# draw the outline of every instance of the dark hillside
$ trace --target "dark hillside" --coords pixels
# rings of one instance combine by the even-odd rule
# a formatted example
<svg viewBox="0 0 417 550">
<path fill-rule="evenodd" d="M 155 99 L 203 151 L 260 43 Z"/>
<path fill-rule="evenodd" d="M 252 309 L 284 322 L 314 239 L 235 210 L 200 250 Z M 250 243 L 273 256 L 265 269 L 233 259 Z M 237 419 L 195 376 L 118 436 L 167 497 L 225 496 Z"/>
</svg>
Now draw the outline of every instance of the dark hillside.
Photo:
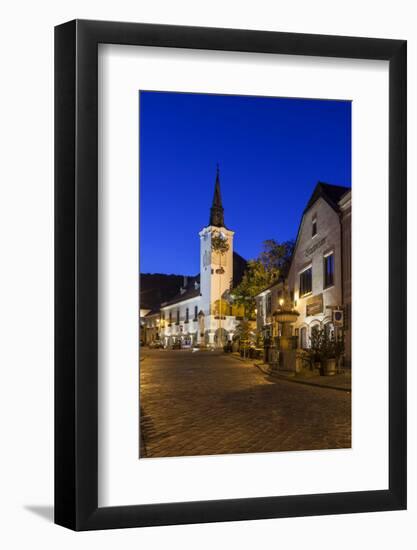
<svg viewBox="0 0 417 550">
<path fill-rule="evenodd" d="M 161 303 L 172 299 L 179 291 L 184 281 L 184 276 L 172 274 L 173 275 L 161 274 L 145 274 L 140 274 L 140 309 L 158 309 Z"/>
</svg>

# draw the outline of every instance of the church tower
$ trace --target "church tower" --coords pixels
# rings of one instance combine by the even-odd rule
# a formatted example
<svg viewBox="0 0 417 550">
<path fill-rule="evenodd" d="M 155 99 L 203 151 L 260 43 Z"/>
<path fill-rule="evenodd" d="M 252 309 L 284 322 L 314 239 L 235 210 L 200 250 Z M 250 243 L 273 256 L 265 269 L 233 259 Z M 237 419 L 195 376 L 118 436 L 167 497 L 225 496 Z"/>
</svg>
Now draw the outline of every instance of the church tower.
<svg viewBox="0 0 417 550">
<path fill-rule="evenodd" d="M 199 233 L 200 237 L 200 285 L 202 300 L 202 310 L 205 316 L 219 317 L 220 309 L 225 314 L 226 303 L 224 299 L 224 293 L 231 288 L 233 279 L 233 240 L 234 232 L 226 228 L 224 220 L 224 210 L 221 197 L 219 167 L 217 165 L 216 177 L 212 204 L 210 211 L 209 224 Z M 218 250 L 219 241 L 222 251 Z"/>
</svg>

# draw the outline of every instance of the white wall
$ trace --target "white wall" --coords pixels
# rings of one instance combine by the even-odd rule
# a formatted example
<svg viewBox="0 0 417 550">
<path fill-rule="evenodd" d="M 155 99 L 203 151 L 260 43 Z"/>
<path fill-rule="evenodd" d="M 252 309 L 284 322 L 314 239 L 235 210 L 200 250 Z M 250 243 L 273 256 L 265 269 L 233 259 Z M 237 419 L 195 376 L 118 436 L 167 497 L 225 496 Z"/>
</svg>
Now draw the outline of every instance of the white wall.
<svg viewBox="0 0 417 550">
<path fill-rule="evenodd" d="M 205 315 L 212 313 L 215 302 L 221 298 L 225 291 L 229 290 L 233 279 L 233 242 L 234 232 L 225 228 L 221 228 L 212 230 L 205 226 L 200 232 L 200 280 L 202 300 L 201 301 L 201 308 Z M 212 250 L 212 240 L 213 236 L 218 234 L 220 231 L 229 245 L 228 251 L 222 256 Z M 223 269 L 224 273 L 220 275 L 216 274 L 216 270 L 220 265 Z M 210 264 L 206 265 L 206 258 L 210 258 Z"/>
<path fill-rule="evenodd" d="M 396 548 L 409 549 L 416 547 L 417 504 L 416 499 L 416 427 L 417 399 L 416 350 L 410 346 L 409 393 L 409 463 L 410 495 L 408 512 L 261 521 L 225 524 L 169 527 L 76 534 L 55 526 L 44 519 L 52 502 L 53 440 L 53 265 L 52 261 L 53 243 L 53 26 L 74 17 L 194 25 L 249 28 L 316 33 L 404 38 L 409 40 L 409 181 L 413 183 L 409 195 L 410 205 L 416 205 L 416 156 L 411 153 L 417 149 L 416 121 L 417 73 L 417 24 L 412 1 L 356 1 L 337 3 L 331 0 L 285 2 L 261 0 L 255 3 L 249 0 L 232 1 L 214 0 L 208 2 L 157 0 L 152 2 L 93 0 L 41 0 L 34 2 L 16 0 L 3 5 L 1 41 L 2 69 L 0 128 L 2 140 L 0 221 L 1 225 L 1 373 L 0 394 L 1 444 L 0 495 L 2 528 L 0 532 L 0 543 L 4 548 L 87 549 L 93 545 L 99 548 L 203 548 L 293 548 L 346 549 L 372 547 L 380 549 Z M 417 280 L 416 249 L 417 216 L 409 216 L 410 281 Z M 416 288 L 414 284 L 409 291 L 409 313 L 416 308 Z M 415 333 L 416 319 L 410 315 L 410 336 Z"/>
<path fill-rule="evenodd" d="M 339 215 L 323 198 L 319 198 L 310 210 L 304 215 L 303 224 L 300 231 L 288 279 L 290 290 L 294 290 L 294 298 L 297 302 L 296 309 L 301 314 L 293 328 L 298 328 L 305 324 L 309 324 L 316 319 L 323 321 L 330 312 L 326 307 L 340 305 L 342 301 L 341 287 L 342 281 L 340 235 L 341 235 Z M 334 284 L 330 288 L 324 289 L 323 259 L 325 253 L 334 252 Z M 310 266 L 312 267 L 312 293 L 304 297 L 300 297 L 300 272 Z M 306 317 L 306 305 L 311 297 L 323 293 L 323 313 Z M 315 217 L 317 221 L 317 234 L 312 238 L 312 222 Z M 312 254 L 306 255 L 306 250 L 316 245 L 318 249 Z M 318 245 L 325 239 L 324 243 L 320 247 Z"/>
</svg>

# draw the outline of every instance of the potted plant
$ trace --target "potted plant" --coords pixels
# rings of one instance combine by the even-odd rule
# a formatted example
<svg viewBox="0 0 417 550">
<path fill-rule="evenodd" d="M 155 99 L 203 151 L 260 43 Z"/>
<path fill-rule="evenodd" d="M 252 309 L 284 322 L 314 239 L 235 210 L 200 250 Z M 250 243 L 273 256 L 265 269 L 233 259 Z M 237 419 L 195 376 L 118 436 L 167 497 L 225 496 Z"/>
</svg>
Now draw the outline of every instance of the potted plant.
<svg viewBox="0 0 417 550">
<path fill-rule="evenodd" d="M 314 329 L 310 338 L 311 344 L 308 351 L 309 355 L 311 368 L 318 369 L 321 375 L 331 376 L 337 373 L 339 361 L 344 352 L 344 343 L 342 335 L 335 336 L 334 331 L 329 334 L 329 331 L 324 328 L 322 329 Z"/>
<path fill-rule="evenodd" d="M 227 353 L 231 353 L 233 351 L 232 347 L 232 343 L 231 341 L 227 341 L 223 347 L 224 352 Z"/>
<path fill-rule="evenodd" d="M 323 354 L 324 350 L 325 330 L 316 328 L 312 333 L 310 337 L 310 347 L 308 351 L 310 362 L 310 369 L 312 370 L 319 371 L 321 375 L 324 374 L 324 358 Z"/>
<path fill-rule="evenodd" d="M 325 333 L 323 349 L 324 369 L 324 374 L 330 376 L 337 374 L 337 367 L 339 363 L 340 358 L 344 352 L 344 345 L 343 336 L 339 334 L 336 338 L 333 330 L 329 336 L 327 332 Z"/>
</svg>

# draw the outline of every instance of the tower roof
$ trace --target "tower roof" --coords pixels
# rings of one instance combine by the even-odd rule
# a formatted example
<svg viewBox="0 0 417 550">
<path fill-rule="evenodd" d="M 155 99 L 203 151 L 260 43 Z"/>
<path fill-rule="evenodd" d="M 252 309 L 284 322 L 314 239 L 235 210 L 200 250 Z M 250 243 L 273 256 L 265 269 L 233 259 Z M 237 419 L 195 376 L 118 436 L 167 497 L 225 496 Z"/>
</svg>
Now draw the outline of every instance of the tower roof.
<svg viewBox="0 0 417 550">
<path fill-rule="evenodd" d="M 224 227 L 224 211 L 222 203 L 220 187 L 219 164 L 217 167 L 215 185 L 213 200 L 212 205 L 210 211 L 210 216 L 209 225 L 211 226 Z"/>
</svg>

